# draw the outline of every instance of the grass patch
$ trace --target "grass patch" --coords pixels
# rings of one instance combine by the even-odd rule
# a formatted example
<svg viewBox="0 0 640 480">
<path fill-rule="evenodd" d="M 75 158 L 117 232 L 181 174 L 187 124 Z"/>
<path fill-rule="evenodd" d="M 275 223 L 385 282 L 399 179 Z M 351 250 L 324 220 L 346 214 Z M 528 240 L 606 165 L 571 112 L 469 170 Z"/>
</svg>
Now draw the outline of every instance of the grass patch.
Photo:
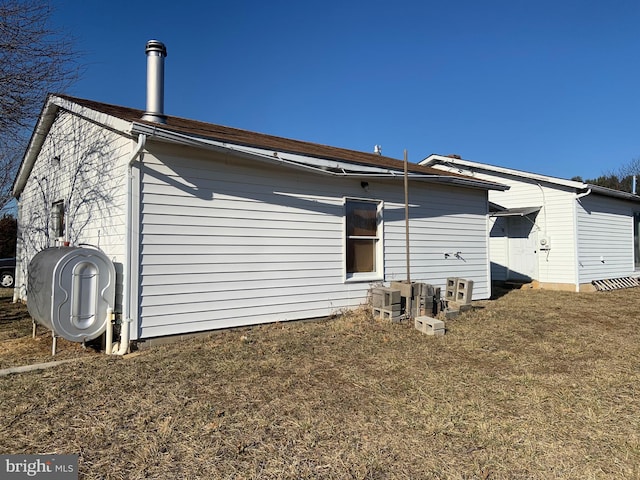
<svg viewBox="0 0 640 480">
<path fill-rule="evenodd" d="M 323 322 L 289 323 L 216 333 L 208 337 L 156 348 L 128 358 L 105 357 L 82 349 L 76 344 L 67 343 L 61 356 L 82 357 L 83 361 L 41 371 L 0 378 L 0 451 L 8 453 L 79 453 L 81 479 L 203 478 L 290 479 L 298 478 L 410 479 L 631 479 L 640 477 L 640 335 L 637 328 L 638 288 L 621 291 L 584 294 L 527 290 L 513 291 L 494 301 L 477 302 L 475 310 L 447 323 L 445 337 L 427 337 L 409 326 L 377 321 L 361 310 Z M 31 340 L 30 320 L 26 317 L 0 321 L 0 345 L 24 344 L 25 348 L 0 350 L 0 362 L 7 366 L 49 360 L 50 336 Z M 3 300 L 2 309 L 20 317 L 25 309 Z"/>
</svg>

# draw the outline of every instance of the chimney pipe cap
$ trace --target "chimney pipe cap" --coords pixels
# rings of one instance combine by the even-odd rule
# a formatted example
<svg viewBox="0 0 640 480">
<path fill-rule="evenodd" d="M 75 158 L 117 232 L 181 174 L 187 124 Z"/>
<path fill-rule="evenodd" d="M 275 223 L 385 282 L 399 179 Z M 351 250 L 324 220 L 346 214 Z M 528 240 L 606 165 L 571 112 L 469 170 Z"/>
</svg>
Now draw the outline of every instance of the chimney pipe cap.
<svg viewBox="0 0 640 480">
<path fill-rule="evenodd" d="M 160 56 L 166 57 L 167 53 L 166 46 L 161 42 L 157 40 L 149 40 L 146 45 L 145 52 L 148 56 L 150 52 L 159 52 Z"/>
</svg>

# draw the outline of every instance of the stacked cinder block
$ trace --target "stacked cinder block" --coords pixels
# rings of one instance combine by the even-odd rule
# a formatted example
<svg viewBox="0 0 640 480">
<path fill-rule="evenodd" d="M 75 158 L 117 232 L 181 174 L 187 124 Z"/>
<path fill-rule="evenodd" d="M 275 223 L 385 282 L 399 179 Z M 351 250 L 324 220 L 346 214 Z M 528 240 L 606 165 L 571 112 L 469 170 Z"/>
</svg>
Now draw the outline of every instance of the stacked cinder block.
<svg viewBox="0 0 640 480">
<path fill-rule="evenodd" d="M 460 305 L 469 305 L 471 304 L 473 288 L 473 281 L 460 278 L 449 277 L 446 281 L 446 295 L 445 299 L 450 302 L 454 302 Z"/>
<path fill-rule="evenodd" d="M 443 336 L 445 333 L 445 325 L 443 321 L 426 316 L 419 316 L 415 318 L 414 323 L 415 328 L 424 334 L 428 335 L 439 336 Z"/>
<path fill-rule="evenodd" d="M 457 291 L 458 283 L 459 279 L 455 277 L 450 277 L 446 279 L 446 285 L 445 300 L 455 302 L 456 300 Z"/>
<path fill-rule="evenodd" d="M 373 315 L 383 319 L 388 319 L 392 321 L 400 321 L 402 318 L 402 314 L 401 291 L 397 289 L 384 287 L 376 287 L 371 290 L 371 300 Z"/>
<path fill-rule="evenodd" d="M 417 284 L 415 302 L 416 307 L 414 311 L 415 315 L 413 316 L 436 315 L 439 313 L 441 304 L 441 289 L 430 284 L 421 283 Z"/>
<path fill-rule="evenodd" d="M 370 290 L 372 310 L 375 316 L 396 321 L 430 315 L 437 316 L 444 308 L 445 301 L 441 296 L 441 288 L 430 284 L 423 283 L 391 282 L 390 287 L 375 287 Z M 447 299 L 454 302 L 458 294 L 457 288 L 459 279 L 448 279 L 447 290 Z M 465 294 L 469 290 L 460 290 Z M 464 283 L 463 288 L 469 288 Z M 467 296 L 470 298 L 470 292 Z"/>
<path fill-rule="evenodd" d="M 456 289 L 456 298 L 455 302 L 461 305 L 470 305 L 471 303 L 473 288 L 473 281 L 464 279 L 458 279 Z"/>
<path fill-rule="evenodd" d="M 472 304 L 473 281 L 461 278 L 449 277 L 446 282 L 446 297 L 447 309 L 444 315 L 448 318 L 456 318 L 460 312 L 468 311 L 473 308 L 471 302 Z"/>
<path fill-rule="evenodd" d="M 390 284 L 391 288 L 399 290 L 401 295 L 401 302 L 402 312 L 405 318 L 408 318 L 414 316 L 415 304 L 414 299 L 415 293 L 419 285 L 415 283 L 399 282 L 392 281 Z"/>
</svg>

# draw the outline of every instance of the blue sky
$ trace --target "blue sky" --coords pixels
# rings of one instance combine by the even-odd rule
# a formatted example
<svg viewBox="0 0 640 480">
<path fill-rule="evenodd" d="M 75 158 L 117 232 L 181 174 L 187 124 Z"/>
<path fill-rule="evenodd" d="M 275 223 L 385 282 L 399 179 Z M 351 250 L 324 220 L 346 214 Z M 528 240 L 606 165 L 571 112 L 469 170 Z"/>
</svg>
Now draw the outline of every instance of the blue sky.
<svg viewBox="0 0 640 480">
<path fill-rule="evenodd" d="M 404 148 L 415 163 L 432 153 L 461 155 L 465 159 L 566 178 L 577 175 L 591 179 L 640 158 L 640 60 L 640 2 L 620 0 L 488 1 L 285 1 L 275 0 L 219 2 L 51 0 L 55 9 L 54 26 L 72 34 L 82 55 L 83 77 L 68 93 L 84 98 L 138 108 L 145 108 L 145 41 L 156 38 L 166 44 L 165 113 L 244 129 L 367 152 L 380 144 L 384 155 L 402 159 Z"/>
</svg>

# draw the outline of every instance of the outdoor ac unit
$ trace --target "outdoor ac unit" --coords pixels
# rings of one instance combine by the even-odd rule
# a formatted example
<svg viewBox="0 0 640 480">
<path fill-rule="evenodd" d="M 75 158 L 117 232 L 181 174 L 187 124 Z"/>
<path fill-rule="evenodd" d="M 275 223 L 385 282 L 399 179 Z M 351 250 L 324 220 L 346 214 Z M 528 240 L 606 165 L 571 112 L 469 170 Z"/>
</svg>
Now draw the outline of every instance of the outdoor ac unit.
<svg viewBox="0 0 640 480">
<path fill-rule="evenodd" d="M 541 250 L 550 250 L 550 238 L 548 235 L 544 234 L 539 237 L 539 245 Z"/>
</svg>

